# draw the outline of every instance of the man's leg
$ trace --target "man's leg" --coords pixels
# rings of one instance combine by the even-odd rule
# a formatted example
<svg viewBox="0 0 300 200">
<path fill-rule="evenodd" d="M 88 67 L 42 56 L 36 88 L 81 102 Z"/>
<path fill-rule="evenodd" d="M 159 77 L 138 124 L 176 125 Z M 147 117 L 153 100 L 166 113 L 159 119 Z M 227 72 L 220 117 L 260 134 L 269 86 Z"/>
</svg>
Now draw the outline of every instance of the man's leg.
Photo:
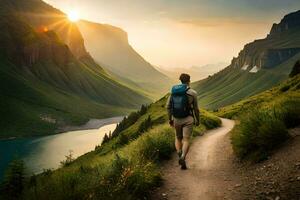
<svg viewBox="0 0 300 200">
<path fill-rule="evenodd" d="M 182 142 L 182 158 L 185 160 L 187 154 L 189 150 L 189 145 L 190 147 L 189 143 L 190 137 L 184 136 Z"/>
<path fill-rule="evenodd" d="M 181 169 L 187 169 L 185 159 L 187 154 L 189 150 L 190 142 L 190 137 L 192 133 L 193 125 L 193 118 L 189 118 L 187 121 L 187 123 L 183 126 L 182 130 L 183 134 L 182 147 L 182 155 L 179 162 L 181 166 Z"/>
<path fill-rule="evenodd" d="M 182 126 L 180 124 L 176 124 L 174 125 L 176 134 L 175 135 L 175 147 L 179 157 L 181 157 L 182 153 L 182 141 L 183 137 Z"/>
<path fill-rule="evenodd" d="M 193 123 L 188 123 L 187 125 L 183 127 L 183 132 L 182 149 L 182 158 L 185 159 L 187 154 L 189 150 L 190 142 L 190 137 L 192 133 L 193 125 Z"/>
<path fill-rule="evenodd" d="M 180 139 L 176 136 L 175 137 L 175 144 L 176 150 L 179 156 L 179 158 L 182 154 L 182 140 Z"/>
</svg>

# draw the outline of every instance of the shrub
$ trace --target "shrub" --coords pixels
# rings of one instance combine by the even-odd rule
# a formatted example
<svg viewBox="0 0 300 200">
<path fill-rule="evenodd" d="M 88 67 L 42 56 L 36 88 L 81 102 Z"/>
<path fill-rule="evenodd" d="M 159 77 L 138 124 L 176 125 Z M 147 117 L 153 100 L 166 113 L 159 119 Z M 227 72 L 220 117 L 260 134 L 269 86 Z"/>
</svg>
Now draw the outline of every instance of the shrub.
<svg viewBox="0 0 300 200">
<path fill-rule="evenodd" d="M 233 130 L 231 140 L 232 140 L 233 148 L 238 157 L 243 158 L 248 157 L 252 160 L 256 162 L 267 158 L 267 157 L 271 152 L 274 149 L 283 142 L 289 137 L 287 129 L 280 115 L 276 115 L 276 113 L 268 110 L 255 110 L 246 116 L 241 118 L 240 125 L 236 126 Z"/>
<path fill-rule="evenodd" d="M 174 150 L 174 140 L 173 135 L 166 131 L 166 130 L 170 130 L 168 129 L 162 129 L 162 133 L 152 136 L 151 137 L 147 135 L 141 139 L 137 145 L 136 150 L 132 156 L 134 156 L 139 160 L 147 160 L 157 162 L 165 159 L 169 159 L 172 154 Z"/>
<path fill-rule="evenodd" d="M 286 126 L 288 128 L 292 128 L 298 126 L 300 123 L 300 98 L 285 98 L 279 102 L 277 108 L 279 108 L 275 112 L 281 119 Z"/>
<path fill-rule="evenodd" d="M 213 115 L 206 111 L 202 110 L 201 109 L 200 117 L 200 121 L 207 129 L 211 129 L 219 127 L 221 124 L 221 120 L 217 117 L 214 115 Z"/>
</svg>

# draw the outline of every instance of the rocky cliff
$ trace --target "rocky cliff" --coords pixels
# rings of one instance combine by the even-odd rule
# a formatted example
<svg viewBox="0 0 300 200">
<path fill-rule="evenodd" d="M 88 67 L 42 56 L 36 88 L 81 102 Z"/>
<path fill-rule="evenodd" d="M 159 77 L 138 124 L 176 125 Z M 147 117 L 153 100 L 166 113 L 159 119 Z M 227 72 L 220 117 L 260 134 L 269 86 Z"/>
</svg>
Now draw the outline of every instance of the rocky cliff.
<svg viewBox="0 0 300 200">
<path fill-rule="evenodd" d="M 271 30 L 270 35 L 275 35 L 280 34 L 292 29 L 299 28 L 300 26 L 300 9 L 299 11 L 292 13 L 289 14 L 285 16 L 284 17 L 279 24 L 274 23 Z"/>
<path fill-rule="evenodd" d="M 300 52 L 300 41 L 299 37 L 300 33 L 300 11 L 298 11 L 287 15 L 283 18 L 279 24 L 274 24 L 270 33 L 265 39 L 256 40 L 253 42 L 246 45 L 243 50 L 239 53 L 238 57 L 232 60 L 231 66 L 235 68 L 240 68 L 243 70 L 249 70 L 251 71 L 255 66 L 258 70 L 263 69 L 269 69 L 275 67 L 280 64 L 284 62 L 295 55 Z"/>
</svg>

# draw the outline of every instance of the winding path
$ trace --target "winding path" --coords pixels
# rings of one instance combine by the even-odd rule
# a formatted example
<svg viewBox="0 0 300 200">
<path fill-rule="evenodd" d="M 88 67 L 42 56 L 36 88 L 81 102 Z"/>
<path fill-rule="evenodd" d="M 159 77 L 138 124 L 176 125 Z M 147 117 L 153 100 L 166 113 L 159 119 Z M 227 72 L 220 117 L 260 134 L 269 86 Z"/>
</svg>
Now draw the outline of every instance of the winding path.
<svg viewBox="0 0 300 200">
<path fill-rule="evenodd" d="M 164 182 L 163 186 L 156 191 L 152 199 L 188 200 L 224 199 L 231 199 L 230 194 L 236 188 L 240 186 L 239 176 L 236 176 L 232 167 L 233 157 L 233 153 L 231 147 L 228 133 L 234 127 L 234 121 L 226 119 L 222 119 L 222 127 L 206 132 L 204 136 L 199 137 L 194 140 L 187 158 L 188 170 L 180 170 L 175 153 L 172 159 L 163 165 L 162 170 Z"/>
</svg>

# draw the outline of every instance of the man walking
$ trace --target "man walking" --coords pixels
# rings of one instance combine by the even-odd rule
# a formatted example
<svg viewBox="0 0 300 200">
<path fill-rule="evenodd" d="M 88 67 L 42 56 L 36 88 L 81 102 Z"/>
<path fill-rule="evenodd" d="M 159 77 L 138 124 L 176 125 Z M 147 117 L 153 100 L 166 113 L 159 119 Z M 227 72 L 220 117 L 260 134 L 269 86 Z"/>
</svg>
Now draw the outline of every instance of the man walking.
<svg viewBox="0 0 300 200">
<path fill-rule="evenodd" d="M 175 145 L 179 158 L 179 164 L 181 165 L 181 169 L 187 169 L 185 159 L 187 154 L 189 150 L 189 140 L 192 133 L 193 125 L 194 123 L 197 127 L 199 124 L 199 110 L 197 100 L 197 92 L 190 88 L 190 75 L 182 73 L 179 78 L 182 84 L 173 86 L 172 89 L 171 94 L 167 102 L 167 107 L 169 119 L 169 124 L 175 128 L 176 135 L 175 140 Z"/>
</svg>

